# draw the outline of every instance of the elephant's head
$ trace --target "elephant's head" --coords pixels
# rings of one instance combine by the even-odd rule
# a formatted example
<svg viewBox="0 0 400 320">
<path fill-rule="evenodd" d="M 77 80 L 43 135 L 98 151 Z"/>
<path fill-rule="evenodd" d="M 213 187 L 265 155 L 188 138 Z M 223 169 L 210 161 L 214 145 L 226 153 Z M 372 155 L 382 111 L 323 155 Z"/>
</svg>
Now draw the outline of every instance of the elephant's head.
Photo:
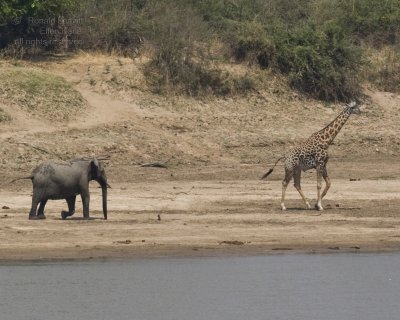
<svg viewBox="0 0 400 320">
<path fill-rule="evenodd" d="M 96 180 L 100 185 L 102 189 L 102 197 L 103 209 L 104 219 L 107 219 L 107 188 L 110 188 L 110 186 L 107 182 L 107 177 L 104 168 L 102 164 L 99 160 L 93 158 L 90 162 L 90 180 Z"/>
</svg>

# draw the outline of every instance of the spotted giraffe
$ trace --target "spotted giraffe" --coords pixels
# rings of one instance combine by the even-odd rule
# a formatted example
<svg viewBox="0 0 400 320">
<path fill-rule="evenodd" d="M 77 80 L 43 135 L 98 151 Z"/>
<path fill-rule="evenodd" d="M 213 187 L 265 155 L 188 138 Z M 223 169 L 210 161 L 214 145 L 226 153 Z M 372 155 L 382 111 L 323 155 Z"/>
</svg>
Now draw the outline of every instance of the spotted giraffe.
<svg viewBox="0 0 400 320">
<path fill-rule="evenodd" d="M 294 180 L 294 185 L 302 198 L 306 206 L 310 209 L 310 205 L 303 193 L 300 185 L 301 175 L 301 171 L 305 171 L 316 168 L 317 174 L 317 201 L 315 208 L 319 210 L 323 210 L 321 200 L 326 194 L 331 185 L 326 166 L 329 158 L 328 153 L 328 148 L 351 114 L 360 114 L 359 108 L 355 102 L 350 102 L 345 108 L 331 123 L 321 130 L 311 135 L 305 142 L 290 150 L 282 157 L 278 159 L 274 165 L 261 179 L 265 179 L 273 170 L 279 161 L 284 160 L 285 176 L 282 183 L 282 189 L 281 206 L 282 210 L 286 210 L 284 202 L 286 189 L 293 176 Z M 321 195 L 322 179 L 320 178 L 324 178 L 326 185 Z"/>
</svg>

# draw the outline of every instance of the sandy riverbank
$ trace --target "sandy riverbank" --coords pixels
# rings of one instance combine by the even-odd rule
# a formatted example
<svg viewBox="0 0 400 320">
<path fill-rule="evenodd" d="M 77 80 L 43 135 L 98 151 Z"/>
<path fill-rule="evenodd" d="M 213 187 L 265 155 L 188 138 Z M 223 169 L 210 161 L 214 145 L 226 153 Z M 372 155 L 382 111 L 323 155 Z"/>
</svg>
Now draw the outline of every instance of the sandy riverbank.
<svg viewBox="0 0 400 320">
<path fill-rule="evenodd" d="M 64 221 L 60 219 L 60 212 L 67 205 L 62 201 L 50 201 L 46 208 L 47 219 L 43 221 L 29 221 L 27 216 L 29 211 L 31 190 L 27 187 L 17 191 L 0 191 L 1 206 L 11 209 L 0 209 L 0 261 L 23 260 L 114 258 L 174 256 L 240 255 L 285 253 L 396 251 L 400 250 L 400 196 L 399 192 L 400 180 L 375 180 L 353 181 L 346 179 L 334 179 L 326 200 L 324 211 L 306 210 L 293 187 L 288 192 L 287 211 L 282 213 L 279 207 L 280 181 L 263 182 L 256 180 L 174 181 L 115 184 L 110 190 L 109 209 L 109 221 L 102 220 L 100 190 L 92 186 L 92 220 L 82 221 L 81 202 L 77 203 L 78 211 L 72 219 Z M 311 176 L 303 184 L 303 189 L 308 196 L 315 196 L 315 184 Z"/>
</svg>

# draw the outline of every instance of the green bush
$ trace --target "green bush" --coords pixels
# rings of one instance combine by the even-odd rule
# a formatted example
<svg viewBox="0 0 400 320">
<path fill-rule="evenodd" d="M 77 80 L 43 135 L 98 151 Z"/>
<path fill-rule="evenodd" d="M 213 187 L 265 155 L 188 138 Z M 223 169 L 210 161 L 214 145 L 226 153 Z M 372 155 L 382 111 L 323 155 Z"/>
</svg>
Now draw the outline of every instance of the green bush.
<svg viewBox="0 0 400 320">
<path fill-rule="evenodd" d="M 232 56 L 238 61 L 246 61 L 252 64 L 256 63 L 263 69 L 268 68 L 287 75 L 291 86 L 305 93 L 317 98 L 327 100 L 347 100 L 358 95 L 360 91 L 358 77 L 361 59 L 361 54 L 351 41 L 350 33 L 346 30 L 338 19 L 329 19 L 318 21 L 316 17 L 317 13 L 321 15 L 321 11 L 311 9 L 319 0 L 309 0 L 293 1 L 289 0 L 247 1 L 228 1 L 229 5 L 223 6 L 227 1 L 202 0 L 197 2 L 200 12 L 207 17 L 215 31 L 219 33 L 232 52 Z"/>
<path fill-rule="evenodd" d="M 115 0 L 111 1 L 101 0 L 85 0 L 82 5 L 82 14 L 84 23 L 81 27 L 81 32 L 78 36 L 82 42 L 80 48 L 87 50 L 97 50 L 109 53 L 114 52 L 127 56 L 134 57 L 138 54 L 143 43 L 143 32 L 140 17 L 140 13 L 145 3 L 145 0 Z"/>
<path fill-rule="evenodd" d="M 329 20 L 336 20 L 342 27 L 350 32 L 356 41 L 365 41 L 374 46 L 378 47 L 385 44 L 394 44 L 399 42 L 400 30 L 400 0 L 343 0 L 339 1 L 323 0 L 316 0 L 316 9 L 313 15 L 321 22 Z"/>
<path fill-rule="evenodd" d="M 346 100 L 356 97 L 360 90 L 358 83 L 358 71 L 361 61 L 360 52 L 351 43 L 346 40 L 345 34 L 341 28 L 336 25 L 326 25 L 322 30 L 312 23 L 308 23 L 291 31 L 285 31 L 275 35 L 275 39 L 277 47 L 277 53 L 275 59 L 275 67 L 285 74 L 289 75 L 289 82 L 293 87 L 320 99 L 327 100 Z"/>
<path fill-rule="evenodd" d="M 70 13 L 77 12 L 80 6 L 80 0 L 65 0 L 61 1 L 47 0 L 0 0 L 0 24 L 8 22 L 11 22 L 12 19 L 18 17 L 22 18 L 21 21 L 22 23 L 26 17 L 34 17 L 47 18 L 52 17 L 65 16 Z"/>
<path fill-rule="evenodd" d="M 14 40 L 22 38 L 27 40 L 36 39 L 47 41 L 44 46 L 41 42 L 37 48 L 26 45 L 17 51 L 18 53 L 35 54 L 45 51 L 72 51 L 78 49 L 100 50 L 106 52 L 116 52 L 129 56 L 136 55 L 142 43 L 142 35 L 138 21 L 139 13 L 145 4 L 146 0 L 114 0 L 110 1 L 102 0 L 65 0 L 61 1 L 45 0 L 31 0 L 27 1 L 17 0 L 11 2 L 0 0 L 0 26 L 4 25 L 0 28 L 0 48 L 6 48 L 2 53 L 6 55 L 13 54 L 13 50 L 6 50 L 10 46 L 14 46 Z M 43 34 L 41 30 L 43 24 L 36 26 L 28 23 L 28 17 L 40 19 L 53 19 L 51 23 L 45 25 L 57 33 L 51 34 Z M 58 17 L 76 19 L 79 23 L 59 23 Z"/>
<path fill-rule="evenodd" d="M 242 91 L 253 86 L 246 78 L 235 78 L 217 68 L 219 59 L 233 60 L 257 65 L 261 68 L 286 75 L 292 87 L 322 100 L 347 100 L 360 94 L 360 81 L 367 79 L 388 89 L 389 83 L 383 85 L 384 79 L 397 79 L 397 56 L 392 57 L 387 67 L 364 65 L 372 71 L 362 73 L 365 79 L 360 78 L 360 68 L 366 56 L 360 52 L 367 47 L 383 48 L 388 45 L 393 47 L 399 44 L 400 24 L 400 0 L 394 0 L 250 0 L 76 0 L 56 1 L 46 0 L 10 1 L 0 0 L 0 33 L 5 27 L 5 36 L 0 37 L 0 47 L 11 43 L 13 38 L 35 33 L 22 23 L 10 31 L 10 21 L 17 16 L 79 15 L 83 18 L 82 32 L 77 36 L 83 42 L 79 45 L 61 49 L 69 51 L 79 48 L 118 53 L 129 56 L 137 56 L 142 48 L 151 49 L 143 52 L 150 55 L 151 60 L 146 69 L 146 75 L 157 92 L 177 92 L 194 95 L 204 92 L 223 94 Z M 18 58 L 26 53 L 26 49 L 11 44 L 6 51 Z M 213 53 L 213 44 L 224 45 L 223 53 Z M 51 52 L 60 48 L 47 47 Z"/>
<path fill-rule="evenodd" d="M 169 94 L 173 93 L 180 94 L 186 94 L 191 96 L 195 96 L 207 94 L 221 95 L 236 94 L 244 94 L 255 89 L 256 85 L 253 79 L 246 75 L 242 76 L 233 76 L 228 72 L 206 64 L 194 63 L 186 63 L 177 65 L 173 64 L 166 66 L 164 70 L 160 68 L 158 62 L 153 60 L 147 66 L 145 70 L 145 74 L 154 92 L 161 94 Z"/>
<path fill-rule="evenodd" d="M 61 1 L 47 0 L 16 0 L 10 1 L 4 0 L 0 0 L 0 49 L 5 48 L 10 45 L 13 45 L 15 40 L 22 38 L 25 40 L 34 40 L 39 38 L 45 40 L 51 40 L 43 48 L 47 50 L 54 50 L 67 44 L 62 41 L 64 34 L 47 34 L 42 33 L 43 24 L 33 24 L 29 22 L 29 18 L 53 20 L 50 24 L 45 25 L 59 32 L 65 32 L 66 30 L 58 18 L 67 18 L 79 12 L 81 2 L 78 0 L 65 0 Z"/>
<path fill-rule="evenodd" d="M 153 83 L 158 87 L 159 91 L 171 91 L 174 86 L 179 87 L 187 86 L 187 92 L 192 93 L 196 90 L 198 79 L 201 75 L 195 73 L 201 71 L 200 65 L 203 63 L 203 59 L 205 52 L 204 45 L 195 48 L 196 44 L 205 41 L 203 35 L 206 31 L 205 25 L 202 22 L 189 8 L 181 8 L 177 6 L 168 5 L 166 1 L 158 2 L 154 1 L 146 7 L 146 13 L 149 23 L 146 32 L 147 38 L 151 39 L 153 47 L 153 52 L 150 64 L 148 69 L 158 73 L 157 77 L 153 79 Z"/>
<path fill-rule="evenodd" d="M 227 72 L 221 70 L 212 62 L 213 58 L 210 49 L 214 36 L 209 27 L 196 10 L 182 1 L 178 1 L 173 5 L 168 1 L 149 1 L 145 7 L 143 13 L 147 20 L 146 38 L 150 40 L 153 48 L 151 60 L 145 71 L 151 85 L 156 92 L 163 93 L 182 93 L 190 95 L 212 94 L 221 95 L 241 93 L 254 88 L 254 83 L 249 77 L 233 77 Z"/>
<path fill-rule="evenodd" d="M 231 37 L 229 40 L 234 58 L 238 61 L 243 61 L 247 60 L 251 64 L 257 63 L 262 68 L 268 68 L 275 53 L 275 48 L 273 40 L 267 33 L 262 24 L 258 22 L 253 21 L 251 22 L 237 22 L 231 23 L 232 32 Z"/>
<path fill-rule="evenodd" d="M 348 2 L 342 2 L 344 16 L 342 18 L 352 32 L 359 37 L 369 40 L 373 45 L 388 44 L 395 44 L 400 33 L 400 1 L 396 0 L 387 0 L 383 1 L 379 0 L 354 0 L 352 4 Z"/>
</svg>

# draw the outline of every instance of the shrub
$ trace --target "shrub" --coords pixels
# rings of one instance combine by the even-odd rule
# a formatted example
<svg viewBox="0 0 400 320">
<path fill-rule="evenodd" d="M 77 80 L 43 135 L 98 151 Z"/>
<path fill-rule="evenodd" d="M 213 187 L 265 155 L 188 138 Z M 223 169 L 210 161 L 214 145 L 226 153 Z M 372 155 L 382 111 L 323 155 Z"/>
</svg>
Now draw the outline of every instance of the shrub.
<svg viewBox="0 0 400 320">
<path fill-rule="evenodd" d="M 326 25 L 323 30 L 319 30 L 313 23 L 308 23 L 291 31 L 284 31 L 274 36 L 277 46 L 277 52 L 275 60 L 276 66 L 283 73 L 288 74 L 290 84 L 294 87 L 317 98 L 325 100 L 347 100 L 356 96 L 360 90 L 357 79 L 360 62 L 360 52 L 346 40 L 345 34 L 341 28 L 336 25 Z"/>
<path fill-rule="evenodd" d="M 268 68 L 275 53 L 275 47 L 272 39 L 268 36 L 266 31 L 261 23 L 252 21 L 253 22 L 241 22 L 231 23 L 232 33 L 230 41 L 230 45 L 234 56 L 237 61 L 244 61 L 246 60 L 251 64 L 257 63 L 261 68 Z"/>
<path fill-rule="evenodd" d="M 152 86 L 158 92 L 181 92 L 186 94 L 195 95 L 208 91 L 223 93 L 224 89 L 225 76 L 218 70 L 208 66 L 209 54 L 209 45 L 211 42 L 211 34 L 209 33 L 207 25 L 196 12 L 187 6 L 172 5 L 167 1 L 152 1 L 145 8 L 145 13 L 149 22 L 146 34 L 147 38 L 151 40 L 153 47 L 153 51 L 151 60 L 146 70 L 146 74 L 149 78 Z"/>
<path fill-rule="evenodd" d="M 344 28 L 350 32 L 356 41 L 365 41 L 374 46 L 379 47 L 386 44 L 393 44 L 398 43 L 400 32 L 400 1 L 396 0 L 360 0 L 344 1 L 318 0 L 314 16 L 321 22 L 334 19 Z"/>
<path fill-rule="evenodd" d="M 140 19 L 140 12 L 146 1 L 134 0 L 103 1 L 89 0 L 85 0 L 82 11 L 84 24 L 82 26 L 82 31 L 79 36 L 82 41 L 81 48 L 89 50 L 97 50 L 110 53 L 115 52 L 126 56 L 135 57 L 139 52 L 143 42 L 143 32 Z"/>
<path fill-rule="evenodd" d="M 255 89 L 256 85 L 253 79 L 246 75 L 240 76 L 232 76 L 229 72 L 204 64 L 195 63 L 191 64 L 183 64 L 178 67 L 180 74 L 175 74 L 169 81 L 166 76 L 153 61 L 145 68 L 145 74 L 151 86 L 155 92 L 160 94 L 181 93 L 193 96 L 208 94 L 222 95 L 235 94 L 244 94 Z M 167 75 L 171 75 L 168 71 Z"/>
<path fill-rule="evenodd" d="M 245 61 L 258 64 L 262 68 L 268 68 L 287 75 L 291 86 L 316 98 L 327 100 L 347 100 L 359 94 L 358 76 L 361 58 L 360 51 L 351 43 L 350 34 L 340 23 L 338 19 L 327 19 L 316 22 L 315 14 L 320 11 L 311 9 L 316 4 L 326 0 L 309 0 L 293 1 L 289 0 L 247 1 L 236 1 L 231 3 L 231 8 L 220 6 L 225 1 L 215 1 L 213 5 L 211 0 L 202 0 L 197 3 L 203 15 L 207 12 L 212 14 L 206 17 L 212 24 L 216 31 L 220 33 L 225 42 L 232 50 L 232 55 L 238 62 Z"/>
<path fill-rule="evenodd" d="M 17 37 L 34 35 L 37 30 L 29 28 L 23 23 L 11 27 L 10 21 L 17 16 L 31 17 L 79 15 L 84 19 L 80 34 L 73 35 L 82 42 L 68 47 L 49 46 L 44 49 L 51 51 L 62 49 L 68 51 L 78 48 L 117 53 L 133 57 L 139 54 L 142 48 L 150 49 L 150 62 L 145 72 L 157 92 L 179 92 L 194 95 L 206 92 L 221 94 L 225 92 L 238 92 L 247 87 L 253 87 L 250 80 L 235 78 L 217 68 L 217 62 L 223 55 L 217 56 L 211 50 L 213 42 L 224 45 L 224 52 L 229 52 L 225 58 L 257 65 L 261 68 L 285 74 L 292 87 L 320 99 L 329 100 L 346 100 L 355 97 L 360 91 L 360 67 L 364 60 L 360 50 L 368 46 L 378 48 L 398 45 L 400 30 L 400 0 L 297 0 L 82 0 L 53 1 L 49 0 L 10 1 L 0 0 L 0 47 L 8 46 L 4 53 L 18 57 L 24 56 L 27 50 L 16 45 L 9 45 Z M 388 66 L 371 67 L 371 73 L 362 75 L 378 85 L 386 88 L 393 87 L 386 79 L 397 80 L 397 55 L 387 56 Z"/>
<path fill-rule="evenodd" d="M 73 0 L 58 1 L 46 0 L 31 0 L 24 2 L 18 0 L 4 5 L 4 0 L 0 0 L 0 12 L 6 12 L 4 20 L 6 25 L 1 28 L 0 48 L 4 48 L 13 44 L 15 40 L 21 39 L 28 40 L 40 39 L 39 44 L 26 44 L 24 50 L 25 54 L 35 54 L 45 51 L 72 51 L 79 48 L 97 50 L 108 52 L 116 51 L 125 55 L 136 55 L 142 39 L 137 17 L 145 2 L 144 0 L 115 0 L 111 1 L 99 0 L 87 0 L 83 1 Z M 35 25 L 29 23 L 28 17 L 40 19 L 52 19 L 49 23 Z M 43 26 L 49 27 L 51 33 L 42 33 Z M 73 20 L 78 22 L 69 23 L 67 19 Z M 4 54 L 10 53 L 6 49 Z M 19 18 L 19 22 L 14 21 Z"/>
<path fill-rule="evenodd" d="M 351 4 L 348 2 L 342 2 L 344 15 L 343 16 L 344 21 L 355 35 L 366 40 L 375 45 L 388 44 L 395 44 L 400 33 L 400 2 L 397 0 L 387 0 L 383 1 L 377 0 L 356 0 Z"/>
<path fill-rule="evenodd" d="M 74 0 L 55 1 L 51 0 L 30 0 L 26 1 L 18 0 L 10 1 L 0 0 L 0 23 L 2 36 L 0 39 L 0 49 L 13 44 L 15 40 L 19 39 L 30 40 L 35 40 L 39 38 L 44 41 L 41 44 L 44 50 L 54 50 L 67 45 L 67 41 L 62 41 L 68 33 L 67 28 L 62 21 L 62 18 L 67 18 L 80 10 L 80 0 Z M 45 19 L 50 21 L 45 25 L 58 32 L 49 34 L 42 32 L 43 24 L 39 24 L 31 23 L 28 18 Z"/>
</svg>

